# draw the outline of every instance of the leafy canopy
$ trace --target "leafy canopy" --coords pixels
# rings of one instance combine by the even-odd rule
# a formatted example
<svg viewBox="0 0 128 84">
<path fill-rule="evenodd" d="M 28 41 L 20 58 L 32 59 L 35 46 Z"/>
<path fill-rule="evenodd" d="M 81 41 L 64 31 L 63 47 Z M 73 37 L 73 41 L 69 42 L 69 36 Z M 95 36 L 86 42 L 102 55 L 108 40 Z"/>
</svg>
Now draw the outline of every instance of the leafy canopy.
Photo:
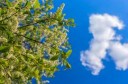
<svg viewBox="0 0 128 84">
<path fill-rule="evenodd" d="M 62 65 L 66 66 L 66 69 L 71 67 L 69 63 L 68 64 L 67 59 L 70 55 L 72 51 L 68 41 L 67 32 L 68 34 L 69 27 L 71 27 L 75 26 L 74 24 L 74 20 L 72 19 L 65 19 L 65 14 L 62 13 L 64 7 L 64 3 L 58 8 L 56 12 L 50 12 L 54 7 L 52 1 L 53 0 L 42 0 L 42 4 L 37 0 L 0 0 L 0 83 L 5 84 L 24 84 L 30 82 L 31 78 L 36 78 L 37 82 L 41 84 L 41 78 L 42 76 L 49 77 L 53 77 L 54 73 L 58 70 L 57 66 Z"/>
</svg>

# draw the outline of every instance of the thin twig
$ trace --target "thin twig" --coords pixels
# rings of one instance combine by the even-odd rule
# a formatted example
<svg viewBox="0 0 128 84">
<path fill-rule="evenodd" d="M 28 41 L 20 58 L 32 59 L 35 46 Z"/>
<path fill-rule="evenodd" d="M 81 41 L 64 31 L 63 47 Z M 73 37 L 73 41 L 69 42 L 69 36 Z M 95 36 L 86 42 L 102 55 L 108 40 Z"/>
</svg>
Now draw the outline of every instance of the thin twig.
<svg viewBox="0 0 128 84">
<path fill-rule="evenodd" d="M 8 17 L 5 18 L 0 21 L 1 22 L 5 20 L 10 18 L 16 14 L 18 13 L 16 12 L 14 13 Z"/>
<path fill-rule="evenodd" d="M 45 21 L 49 19 L 45 19 L 43 20 L 39 20 L 36 22 L 24 25 L 25 26 L 17 27 L 20 28 L 27 27 L 32 25 L 40 23 Z"/>
<path fill-rule="evenodd" d="M 42 44 L 42 43 L 38 41 L 31 38 L 29 38 L 23 35 L 17 33 L 13 33 L 16 34 L 14 35 L 21 36 L 34 42 Z"/>
</svg>

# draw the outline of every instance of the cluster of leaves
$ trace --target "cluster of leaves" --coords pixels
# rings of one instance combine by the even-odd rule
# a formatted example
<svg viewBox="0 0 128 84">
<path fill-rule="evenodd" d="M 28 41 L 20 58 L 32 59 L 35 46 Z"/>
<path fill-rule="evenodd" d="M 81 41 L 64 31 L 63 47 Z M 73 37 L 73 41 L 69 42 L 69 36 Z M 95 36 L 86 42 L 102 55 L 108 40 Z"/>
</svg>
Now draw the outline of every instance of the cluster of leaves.
<svg viewBox="0 0 128 84">
<path fill-rule="evenodd" d="M 54 74 L 58 69 L 57 66 L 62 65 L 66 66 L 66 68 L 70 68 L 71 67 L 69 63 L 68 64 L 67 59 L 70 55 L 72 51 L 68 41 L 67 32 L 68 34 L 68 28 L 71 26 L 75 26 L 74 24 L 74 20 L 72 19 L 65 19 L 65 14 L 62 13 L 64 7 L 64 3 L 58 8 L 56 12 L 49 12 L 54 8 L 53 5 L 52 0 L 42 0 L 42 3 L 37 0 L 0 0 L 0 83 L 5 84 L 24 84 L 30 82 L 33 77 L 36 78 L 37 82 L 41 84 L 41 77 L 43 76 L 48 77 L 52 77 Z"/>
</svg>

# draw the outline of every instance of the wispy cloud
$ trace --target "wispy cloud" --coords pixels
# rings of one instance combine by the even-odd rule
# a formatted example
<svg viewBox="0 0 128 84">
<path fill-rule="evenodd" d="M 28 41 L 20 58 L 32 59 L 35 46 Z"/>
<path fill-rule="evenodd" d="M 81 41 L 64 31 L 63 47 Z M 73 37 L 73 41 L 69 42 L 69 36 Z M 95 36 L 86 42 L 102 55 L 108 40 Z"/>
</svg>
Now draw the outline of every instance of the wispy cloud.
<svg viewBox="0 0 128 84">
<path fill-rule="evenodd" d="M 121 22 L 118 18 L 119 17 L 108 15 L 110 14 L 102 14 L 104 15 L 98 14 L 94 14 L 89 17 L 90 22 L 90 25 L 89 30 L 91 34 L 92 32 L 93 38 L 90 43 L 90 48 L 88 50 L 82 51 L 81 52 L 81 56 L 80 60 L 81 60 L 83 66 L 87 67 L 92 70 L 92 74 L 97 75 L 98 75 L 100 71 L 104 68 L 104 66 L 102 62 L 102 60 L 106 58 L 106 54 L 109 53 L 115 62 L 116 64 L 117 69 L 122 69 L 124 70 L 128 68 L 128 48 L 126 48 L 128 45 L 128 44 L 121 44 L 120 41 L 122 37 L 115 32 L 114 28 L 119 29 L 117 30 L 123 29 L 124 24 L 123 26 L 122 20 Z M 110 52 L 107 52 L 108 51 Z"/>
</svg>

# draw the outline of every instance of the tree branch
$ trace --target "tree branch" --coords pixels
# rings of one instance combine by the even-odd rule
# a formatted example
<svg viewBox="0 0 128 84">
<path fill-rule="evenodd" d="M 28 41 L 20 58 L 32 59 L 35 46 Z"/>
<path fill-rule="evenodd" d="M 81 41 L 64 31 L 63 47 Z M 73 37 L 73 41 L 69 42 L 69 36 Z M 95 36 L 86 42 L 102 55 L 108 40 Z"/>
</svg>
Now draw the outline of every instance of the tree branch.
<svg viewBox="0 0 128 84">
<path fill-rule="evenodd" d="M 14 13 L 8 17 L 5 18 L 0 21 L 1 22 L 12 17 L 13 16 L 19 12 L 16 12 Z"/>
<path fill-rule="evenodd" d="M 39 20 L 36 22 L 24 25 L 25 26 L 17 27 L 20 28 L 27 27 L 32 25 L 37 24 L 41 22 L 43 22 L 49 19 L 45 19 L 43 20 Z"/>
<path fill-rule="evenodd" d="M 42 43 L 38 41 L 31 38 L 29 38 L 23 35 L 16 33 L 14 33 L 15 35 L 23 37 L 32 41 L 38 43 L 42 44 Z"/>
<path fill-rule="evenodd" d="M 8 17 L 5 18 L 1 20 L 0 21 L 1 22 L 5 20 L 10 18 L 16 14 L 17 14 L 20 9 L 17 10 L 17 11 Z M 24 7 L 20 8 L 22 9 L 26 8 Z"/>
<path fill-rule="evenodd" d="M 49 20 L 49 19 L 52 20 L 50 19 L 54 19 L 56 18 L 51 18 L 47 19 L 49 18 L 44 18 L 46 19 L 39 20 L 33 23 L 26 24 L 26 25 L 19 27 L 18 28 L 28 27 L 29 26 L 43 22 L 45 22 Z"/>
</svg>

